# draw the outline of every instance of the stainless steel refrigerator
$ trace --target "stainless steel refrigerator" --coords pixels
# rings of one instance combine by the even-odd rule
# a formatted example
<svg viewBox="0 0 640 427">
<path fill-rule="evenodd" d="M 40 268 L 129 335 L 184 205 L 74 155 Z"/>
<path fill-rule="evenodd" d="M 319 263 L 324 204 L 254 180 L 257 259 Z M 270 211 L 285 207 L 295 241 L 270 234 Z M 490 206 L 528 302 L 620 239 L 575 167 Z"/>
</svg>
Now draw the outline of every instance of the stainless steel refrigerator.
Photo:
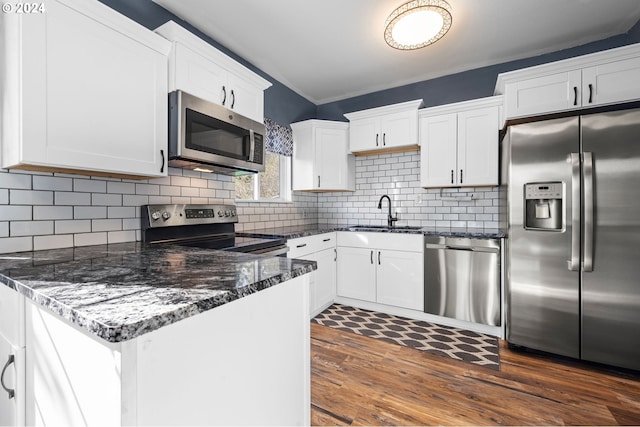
<svg viewBox="0 0 640 427">
<path fill-rule="evenodd" d="M 531 122 L 509 126 L 502 144 L 503 176 L 507 200 L 508 240 L 506 254 L 507 341 L 512 344 L 572 357 L 636 370 L 640 369 L 640 108 Z"/>
</svg>

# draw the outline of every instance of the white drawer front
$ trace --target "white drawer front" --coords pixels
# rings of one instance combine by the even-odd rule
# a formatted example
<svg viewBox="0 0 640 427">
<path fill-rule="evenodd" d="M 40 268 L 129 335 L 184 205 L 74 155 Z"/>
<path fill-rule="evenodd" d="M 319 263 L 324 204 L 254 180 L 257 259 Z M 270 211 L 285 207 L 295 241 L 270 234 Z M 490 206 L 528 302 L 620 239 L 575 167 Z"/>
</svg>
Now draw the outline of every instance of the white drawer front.
<svg viewBox="0 0 640 427">
<path fill-rule="evenodd" d="M 387 233 L 381 232 L 338 232 L 337 241 L 338 246 L 358 247 L 362 248 L 379 249 L 396 250 L 416 252 L 423 252 L 423 246 L 424 238 L 422 234 Z"/>
<path fill-rule="evenodd" d="M 287 240 L 287 246 L 289 247 L 288 258 L 295 258 L 300 257 L 326 249 L 336 247 L 336 232 L 330 232 L 316 235 Z"/>
</svg>

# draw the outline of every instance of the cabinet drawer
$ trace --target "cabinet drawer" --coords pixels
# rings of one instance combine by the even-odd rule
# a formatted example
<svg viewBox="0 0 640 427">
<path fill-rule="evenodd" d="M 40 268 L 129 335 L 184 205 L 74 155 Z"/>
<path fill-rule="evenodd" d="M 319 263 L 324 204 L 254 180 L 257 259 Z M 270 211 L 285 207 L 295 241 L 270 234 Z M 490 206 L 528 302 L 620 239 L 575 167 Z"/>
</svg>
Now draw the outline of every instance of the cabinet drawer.
<svg viewBox="0 0 640 427">
<path fill-rule="evenodd" d="M 335 247 L 336 245 L 336 233 L 333 232 L 316 235 L 303 237 L 287 240 L 287 246 L 289 247 L 288 258 L 295 258 L 304 256 L 308 254 Z"/>
<path fill-rule="evenodd" d="M 16 346 L 24 347 L 24 297 L 16 291 L 0 283 L 0 335 Z"/>
<path fill-rule="evenodd" d="M 343 246 L 364 248 L 371 249 L 396 250 L 416 252 L 423 252 L 423 246 L 424 238 L 422 234 L 389 233 L 377 232 L 337 232 L 337 242 L 338 246 Z"/>
</svg>

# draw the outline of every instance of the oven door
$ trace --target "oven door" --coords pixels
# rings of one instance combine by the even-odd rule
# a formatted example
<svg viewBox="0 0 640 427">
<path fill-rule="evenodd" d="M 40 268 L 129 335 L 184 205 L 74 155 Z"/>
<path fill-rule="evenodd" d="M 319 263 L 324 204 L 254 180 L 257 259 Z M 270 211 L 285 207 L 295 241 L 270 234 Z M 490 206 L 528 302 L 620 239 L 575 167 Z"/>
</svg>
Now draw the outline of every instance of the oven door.
<svg viewBox="0 0 640 427">
<path fill-rule="evenodd" d="M 191 163 L 196 166 L 201 163 L 249 172 L 259 172 L 264 171 L 265 144 L 263 136 L 265 132 L 264 125 L 239 115 L 228 109 L 193 96 L 181 91 L 176 91 L 169 94 L 170 114 L 170 128 L 169 149 L 170 165 L 178 167 L 189 167 L 186 163 Z"/>
</svg>

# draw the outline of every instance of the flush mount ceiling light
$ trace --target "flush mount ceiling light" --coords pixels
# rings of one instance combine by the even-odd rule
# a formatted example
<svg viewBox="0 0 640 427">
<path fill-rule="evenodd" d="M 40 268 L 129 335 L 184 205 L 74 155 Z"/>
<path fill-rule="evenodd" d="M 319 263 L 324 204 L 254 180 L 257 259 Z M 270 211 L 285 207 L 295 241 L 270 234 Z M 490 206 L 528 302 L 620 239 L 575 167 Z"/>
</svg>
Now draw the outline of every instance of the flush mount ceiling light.
<svg viewBox="0 0 640 427">
<path fill-rule="evenodd" d="M 434 43 L 445 35 L 451 27 L 452 20 L 450 4 L 443 0 L 413 0 L 402 5 L 393 11 L 386 20 L 384 36 L 386 41 L 391 47 L 402 50 L 409 50 L 418 49 Z"/>
</svg>

